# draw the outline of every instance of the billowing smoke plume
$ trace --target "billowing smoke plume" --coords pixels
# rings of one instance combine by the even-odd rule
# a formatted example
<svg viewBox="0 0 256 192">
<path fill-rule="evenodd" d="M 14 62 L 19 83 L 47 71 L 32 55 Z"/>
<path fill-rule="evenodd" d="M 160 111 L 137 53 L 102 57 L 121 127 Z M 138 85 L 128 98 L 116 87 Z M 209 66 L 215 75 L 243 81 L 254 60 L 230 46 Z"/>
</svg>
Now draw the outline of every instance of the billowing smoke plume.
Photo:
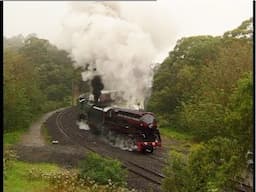
<svg viewBox="0 0 256 192">
<path fill-rule="evenodd" d="M 150 89 L 153 75 L 152 70 L 153 62 L 159 52 L 163 50 L 166 46 L 170 46 L 170 40 L 173 39 L 171 30 L 168 26 L 172 23 L 165 23 L 165 27 L 159 26 L 159 23 L 163 24 L 163 20 L 169 17 L 166 16 L 160 17 L 161 10 L 155 11 L 152 6 L 148 11 L 152 14 L 142 14 L 148 17 L 143 22 L 135 17 L 131 17 L 132 10 L 137 8 L 136 3 L 132 8 L 121 3 L 113 2 L 76 2 L 71 4 L 71 8 L 69 13 L 63 22 L 63 32 L 60 36 L 60 41 L 59 46 L 69 51 L 72 57 L 76 62 L 75 66 L 81 66 L 88 69 L 83 72 L 82 76 L 85 81 L 93 79 L 95 75 L 92 69 L 96 68 L 98 73 L 102 78 L 105 88 L 109 90 L 117 90 L 123 93 L 123 99 L 127 101 L 129 106 L 139 103 L 143 107 L 143 102 Z M 160 38 L 162 34 L 165 39 L 168 32 L 169 39 L 164 40 Z M 95 93 L 95 100 L 98 96 L 97 90 Z M 134 12 L 139 17 L 138 12 Z M 146 13 L 145 8 L 144 10 L 143 13 Z"/>
</svg>

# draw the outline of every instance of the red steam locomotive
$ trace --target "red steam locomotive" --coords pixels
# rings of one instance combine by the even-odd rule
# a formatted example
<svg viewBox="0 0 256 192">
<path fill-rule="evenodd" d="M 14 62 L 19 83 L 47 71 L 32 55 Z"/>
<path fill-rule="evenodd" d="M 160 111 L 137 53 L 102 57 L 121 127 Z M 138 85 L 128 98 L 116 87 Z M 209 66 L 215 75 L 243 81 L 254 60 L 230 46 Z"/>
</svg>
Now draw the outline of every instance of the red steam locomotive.
<svg viewBox="0 0 256 192">
<path fill-rule="evenodd" d="M 153 113 L 139 110 L 135 110 L 113 107 L 107 107 L 98 103 L 97 106 L 93 102 L 88 99 L 84 97 L 79 97 L 79 120 L 85 119 L 93 132 L 96 134 L 100 134 L 107 138 L 110 143 L 114 145 L 118 143 L 117 138 L 122 140 L 123 148 L 132 151 L 136 151 L 152 153 L 155 148 L 161 146 L 161 139 L 159 131 L 157 127 L 157 123 Z"/>
</svg>

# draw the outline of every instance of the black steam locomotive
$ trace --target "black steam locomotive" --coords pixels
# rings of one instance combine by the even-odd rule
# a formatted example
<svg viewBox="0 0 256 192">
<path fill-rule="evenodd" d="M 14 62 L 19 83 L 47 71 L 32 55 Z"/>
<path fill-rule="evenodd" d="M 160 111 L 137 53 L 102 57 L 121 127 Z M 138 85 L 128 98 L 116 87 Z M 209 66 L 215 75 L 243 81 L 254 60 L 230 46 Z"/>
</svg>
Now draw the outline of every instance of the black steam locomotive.
<svg viewBox="0 0 256 192">
<path fill-rule="evenodd" d="M 124 142 L 126 148 L 131 151 L 135 151 L 152 153 L 155 148 L 161 146 L 161 139 L 159 131 L 157 127 L 157 123 L 153 113 L 139 110 L 134 110 L 115 107 L 106 106 L 105 102 L 99 102 L 96 104 L 87 97 L 83 96 L 80 96 L 78 101 L 79 115 L 79 120 L 85 120 L 91 129 L 93 133 L 102 135 L 108 139 L 108 141 L 116 142 L 115 139 L 121 137 Z M 101 97 L 106 99 L 107 94 L 101 96 L 100 101 Z"/>
</svg>

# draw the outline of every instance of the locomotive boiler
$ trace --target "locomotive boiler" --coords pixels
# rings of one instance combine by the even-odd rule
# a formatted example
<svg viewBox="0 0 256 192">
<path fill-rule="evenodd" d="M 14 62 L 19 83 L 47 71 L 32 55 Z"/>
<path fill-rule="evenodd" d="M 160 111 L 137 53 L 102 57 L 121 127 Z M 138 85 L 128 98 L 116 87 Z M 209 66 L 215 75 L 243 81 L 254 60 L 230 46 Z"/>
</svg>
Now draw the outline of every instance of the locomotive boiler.
<svg viewBox="0 0 256 192">
<path fill-rule="evenodd" d="M 106 106 L 102 99 L 102 102 L 97 102 L 97 104 L 85 96 L 80 96 L 78 101 L 79 115 L 79 120 L 85 120 L 89 126 L 92 132 L 96 134 L 101 135 L 114 144 L 116 138 L 121 138 L 124 142 L 125 148 L 131 151 L 135 151 L 152 153 L 154 149 L 161 146 L 161 139 L 156 120 L 154 114 L 150 112 L 146 112 L 141 110 L 135 110 L 116 107 Z M 105 98 L 109 96 L 103 95 L 101 98 Z"/>
</svg>

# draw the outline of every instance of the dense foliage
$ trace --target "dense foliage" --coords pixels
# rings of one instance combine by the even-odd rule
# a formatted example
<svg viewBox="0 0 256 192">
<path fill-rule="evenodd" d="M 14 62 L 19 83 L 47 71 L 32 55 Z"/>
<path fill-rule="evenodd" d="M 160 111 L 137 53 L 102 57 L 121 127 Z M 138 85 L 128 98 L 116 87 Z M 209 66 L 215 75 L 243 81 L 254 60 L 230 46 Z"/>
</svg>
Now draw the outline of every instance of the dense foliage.
<svg viewBox="0 0 256 192">
<path fill-rule="evenodd" d="M 162 186 L 165 191 L 176 192 L 210 192 L 217 191 L 215 192 L 224 191 L 235 191 L 236 187 L 234 183 L 238 178 L 240 173 L 244 168 L 239 166 L 239 149 L 235 147 L 237 144 L 236 140 L 232 140 L 225 138 L 221 137 L 217 137 L 203 144 L 196 147 L 191 153 L 188 160 L 181 154 L 171 151 L 168 164 L 164 171 L 167 176 L 164 180 Z"/>
<path fill-rule="evenodd" d="M 238 81 L 252 71 L 252 38 L 245 31 L 251 23 L 247 21 L 233 31 L 225 33 L 222 37 L 203 36 L 199 36 L 184 38 L 178 41 L 175 48 L 158 68 L 155 72 L 151 97 L 148 103 L 148 109 L 156 113 L 160 121 L 161 126 L 171 125 L 177 129 L 193 132 L 198 140 L 207 140 L 216 136 L 231 133 L 227 130 L 226 115 L 230 114 L 229 110 L 235 110 L 236 106 L 231 107 L 232 100 L 231 98 L 238 86 Z M 252 87 L 247 89 L 252 96 Z M 240 33 L 237 31 L 243 31 Z M 243 37 L 241 34 L 245 34 Z M 250 75 L 247 77 L 250 79 Z"/>
<path fill-rule="evenodd" d="M 246 167 L 246 153 L 253 150 L 253 89 L 252 66 L 253 62 L 252 19 L 243 22 L 237 29 L 227 32 L 222 36 L 215 37 L 209 36 L 199 36 L 183 38 L 177 42 L 176 47 L 156 70 L 154 77 L 152 94 L 148 104 L 148 109 L 156 113 L 160 122 L 160 127 L 171 127 L 181 131 L 192 134 L 198 142 L 203 142 L 201 147 L 192 152 L 187 161 L 176 155 L 171 158 L 170 167 L 166 169 L 168 177 L 165 182 L 170 183 L 175 183 L 177 191 L 219 191 L 224 188 L 231 189 L 230 179 L 236 178 Z M 179 164 L 184 164 L 186 162 L 184 168 L 180 167 Z M 164 184 L 166 190 L 168 190 L 168 185 Z M 173 186 L 169 191 L 175 191 Z"/>
<path fill-rule="evenodd" d="M 38 114 L 64 106 L 71 105 L 72 89 L 72 82 L 77 84 L 81 81 L 81 77 L 79 69 L 74 69 L 72 65 L 73 61 L 69 57 L 67 52 L 60 50 L 55 46 L 51 44 L 48 40 L 38 38 L 34 35 L 30 35 L 24 38 L 22 35 L 11 38 L 4 38 L 4 120 L 4 130 L 6 131 L 19 130 L 27 127 L 33 118 L 35 118 Z"/>
<path fill-rule="evenodd" d="M 110 181 L 116 184 L 116 185 L 123 186 L 125 185 L 125 180 L 127 175 L 126 170 L 122 169 L 121 164 L 120 162 L 116 160 L 108 159 L 102 157 L 95 153 L 91 153 L 87 155 L 85 160 L 81 161 L 79 170 L 80 168 L 80 173 L 82 177 L 88 177 L 100 184 L 108 184 L 109 182 Z"/>
</svg>

